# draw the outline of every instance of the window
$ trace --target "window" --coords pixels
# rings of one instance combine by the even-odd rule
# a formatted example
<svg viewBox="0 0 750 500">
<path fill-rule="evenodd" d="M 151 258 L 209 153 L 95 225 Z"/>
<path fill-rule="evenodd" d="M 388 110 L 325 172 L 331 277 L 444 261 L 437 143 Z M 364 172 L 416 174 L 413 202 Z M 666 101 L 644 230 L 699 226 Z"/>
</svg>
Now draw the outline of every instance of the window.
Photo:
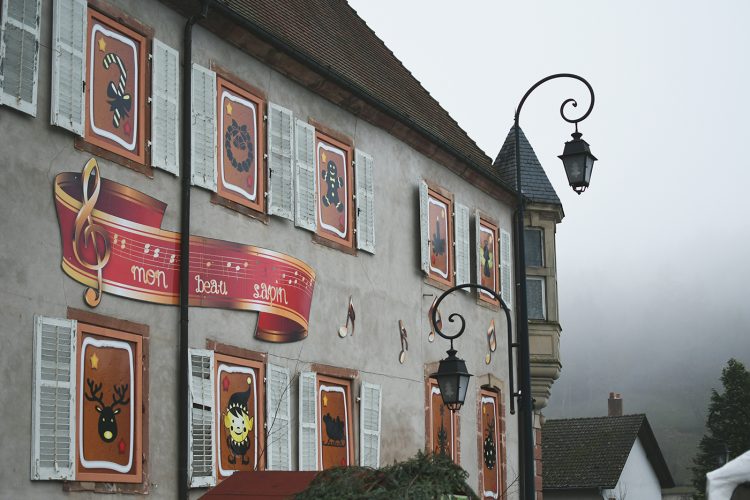
<svg viewBox="0 0 750 500">
<path fill-rule="evenodd" d="M 265 209 L 265 180 L 263 139 L 264 135 L 264 105 L 262 99 L 218 76 L 217 81 L 218 166 L 217 193 L 224 198 L 262 213 Z"/>
<path fill-rule="evenodd" d="M 322 469 L 353 465 L 353 441 L 351 395 L 351 384 L 349 380 L 340 379 L 319 375 L 317 381 L 317 395 L 319 407 L 320 420 L 318 424 L 318 438 L 321 445 L 319 449 L 319 461 Z"/>
<path fill-rule="evenodd" d="M 542 277 L 527 277 L 527 303 L 528 319 L 537 320 L 546 320 L 545 290 L 545 279 Z"/>
<path fill-rule="evenodd" d="M 452 286 L 454 282 L 454 274 L 453 219 L 453 196 L 448 192 L 440 188 L 429 186 L 423 180 L 420 186 L 420 214 L 422 269 L 429 278 L 442 285 Z"/>
<path fill-rule="evenodd" d="M 529 267 L 544 267 L 544 251 L 543 230 L 540 228 L 526 228 L 524 232 L 524 238 L 526 265 Z"/>
<path fill-rule="evenodd" d="M 427 383 L 428 397 L 428 410 L 427 451 L 432 453 L 439 454 L 449 457 L 456 463 L 459 463 L 458 436 L 459 431 L 458 412 L 452 412 L 444 405 L 437 381 L 433 378 L 429 378 Z"/>
<path fill-rule="evenodd" d="M 142 335 L 70 320 L 41 317 L 36 317 L 34 341 L 34 382 L 32 479 L 61 479 L 90 482 L 143 483 L 142 463 L 143 451 L 143 387 L 144 339 Z"/>
<path fill-rule="evenodd" d="M 476 228 L 476 249 L 477 283 L 482 285 L 496 292 L 500 291 L 499 267 L 498 232 L 497 224 L 482 215 L 477 211 L 475 220 Z M 497 304 L 497 301 L 487 292 L 480 290 L 478 295 L 480 300 L 493 304 Z"/>
<path fill-rule="evenodd" d="M 90 8 L 88 12 L 87 45 L 87 66 L 85 92 L 85 139 L 88 143 L 140 164 L 146 164 L 146 108 L 145 103 L 147 99 L 145 82 L 146 64 L 148 49 L 145 36 Z"/>
<path fill-rule="evenodd" d="M 351 159 L 352 148 L 318 131 L 316 135 L 315 149 L 316 169 L 315 173 L 317 200 L 317 233 L 320 237 L 348 248 L 353 247 L 353 208 L 352 201 L 353 177 Z"/>
<path fill-rule="evenodd" d="M 506 457 L 505 452 L 505 436 L 503 408 L 501 400 L 501 394 L 483 387 L 480 393 L 480 419 L 479 423 L 480 446 L 478 455 L 480 459 L 480 489 L 482 498 L 503 498 L 505 490 Z"/>
<path fill-rule="evenodd" d="M 191 487 L 208 487 L 230 476 L 236 471 L 264 470 L 267 464 L 275 470 L 290 470 L 289 387 L 289 374 L 285 368 L 263 363 L 266 355 L 210 342 L 210 346 L 222 351 L 190 349 L 190 433 L 188 438 L 190 442 L 189 471 Z M 266 406 L 273 408 L 268 425 L 265 424 Z M 267 441 L 273 442 L 266 450 Z"/>
<path fill-rule="evenodd" d="M 37 106 L 37 94 L 39 55 L 41 0 L 7 0 L 2 3 L 2 13 L 0 21 L 0 104 L 12 107 L 31 116 L 36 116 Z"/>
</svg>

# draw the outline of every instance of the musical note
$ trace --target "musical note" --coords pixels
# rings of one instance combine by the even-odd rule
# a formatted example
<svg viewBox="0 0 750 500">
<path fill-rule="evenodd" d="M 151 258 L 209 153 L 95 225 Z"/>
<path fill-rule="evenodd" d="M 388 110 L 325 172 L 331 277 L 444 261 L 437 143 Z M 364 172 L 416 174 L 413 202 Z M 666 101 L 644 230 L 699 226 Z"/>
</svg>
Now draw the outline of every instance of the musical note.
<svg viewBox="0 0 750 500">
<path fill-rule="evenodd" d="M 433 301 L 433 302 L 429 309 L 428 314 L 428 322 L 430 326 L 430 330 L 428 333 L 428 342 L 433 342 L 435 338 L 435 332 L 434 327 L 432 323 L 432 313 L 436 303 L 437 297 Z M 437 325 L 438 329 L 442 329 L 442 319 L 439 310 L 436 313 Z"/>
<path fill-rule="evenodd" d="M 403 320 L 399 320 L 399 327 L 401 346 L 401 350 L 399 356 L 399 361 L 402 365 L 405 361 L 406 357 L 406 353 L 408 350 L 408 344 L 407 333 L 402 321 Z"/>
<path fill-rule="evenodd" d="M 349 332 L 349 324 L 351 319 L 351 335 L 353 335 L 355 327 L 355 313 L 353 305 L 352 296 L 350 296 L 347 314 L 346 322 L 345 326 L 339 328 L 338 334 L 340 338 L 345 338 Z"/>
<path fill-rule="evenodd" d="M 148 242 L 144 247 L 144 254 L 148 254 L 150 250 L 150 246 L 151 246 Z"/>
<path fill-rule="evenodd" d="M 156 248 L 153 255 L 155 259 L 158 259 L 160 254 L 160 248 Z"/>
<path fill-rule="evenodd" d="M 485 363 L 489 365 L 491 361 L 492 353 L 496 351 L 497 344 L 496 343 L 496 338 L 495 323 L 493 318 L 487 332 L 488 351 L 485 357 Z"/>
<path fill-rule="evenodd" d="M 126 239 L 124 238 L 122 238 L 120 242 L 120 246 L 121 250 L 124 250 L 126 245 Z"/>
<path fill-rule="evenodd" d="M 175 260 L 175 254 L 172 254 L 170 257 L 169 262 L 170 264 L 174 264 Z"/>
<path fill-rule="evenodd" d="M 102 226 L 94 223 L 91 215 L 94 209 L 100 193 L 100 173 L 96 159 L 91 158 L 84 167 L 82 175 L 82 207 L 76 216 L 75 223 L 73 246 L 74 255 L 80 264 L 90 270 L 97 272 L 97 288 L 88 287 L 84 294 L 85 302 L 91 307 L 96 307 L 101 300 L 103 280 L 102 271 L 110 259 L 111 250 L 106 229 Z M 79 248 L 82 236 L 84 247 L 88 247 L 88 240 L 91 239 L 95 257 L 97 263 L 91 263 L 84 260 L 79 252 Z M 97 234 L 101 239 L 104 245 L 103 254 L 101 254 L 97 245 Z M 94 187 L 90 197 L 88 192 L 90 180 L 92 173 L 94 177 Z"/>
</svg>

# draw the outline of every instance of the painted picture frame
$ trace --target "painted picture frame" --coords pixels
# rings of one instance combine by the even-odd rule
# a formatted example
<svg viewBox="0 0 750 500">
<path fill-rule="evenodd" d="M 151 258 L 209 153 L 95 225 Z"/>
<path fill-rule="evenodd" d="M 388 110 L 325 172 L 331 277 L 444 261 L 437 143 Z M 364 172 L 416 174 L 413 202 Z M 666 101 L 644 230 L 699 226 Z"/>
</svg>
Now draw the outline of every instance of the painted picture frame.
<svg viewBox="0 0 750 500">
<path fill-rule="evenodd" d="M 316 131 L 316 169 L 315 173 L 317 213 L 317 232 L 318 236 L 348 249 L 353 249 L 353 231 L 354 227 L 353 206 L 353 188 L 352 147 L 320 131 Z"/>
<path fill-rule="evenodd" d="M 479 215 L 479 221 L 477 225 L 476 245 L 477 265 L 477 282 L 482 285 L 498 293 L 500 292 L 499 259 L 500 259 L 499 248 L 499 231 L 498 226 L 494 221 L 483 215 Z M 499 305 L 499 302 L 492 296 L 484 290 L 478 290 L 478 299 L 484 302 L 494 305 Z"/>
<path fill-rule="evenodd" d="M 428 184 L 428 198 L 427 203 L 428 209 L 429 245 L 429 272 L 428 277 L 445 286 L 452 286 L 455 281 L 454 271 L 455 267 L 455 250 L 453 246 L 454 237 L 453 218 L 453 195 L 447 191 Z"/>
<path fill-rule="evenodd" d="M 348 380 L 339 379 L 318 375 L 317 389 L 318 393 L 319 417 L 318 431 L 319 447 L 319 459 L 322 469 L 354 465 L 354 447 L 352 421 L 351 384 Z"/>
</svg>

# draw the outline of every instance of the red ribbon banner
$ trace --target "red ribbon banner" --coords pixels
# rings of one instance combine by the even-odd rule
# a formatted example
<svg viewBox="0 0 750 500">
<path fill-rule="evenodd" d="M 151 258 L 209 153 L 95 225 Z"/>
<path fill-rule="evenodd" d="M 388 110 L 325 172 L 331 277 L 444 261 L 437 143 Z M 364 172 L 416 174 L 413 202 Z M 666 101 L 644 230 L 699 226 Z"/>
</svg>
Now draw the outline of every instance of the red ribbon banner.
<svg viewBox="0 0 750 500">
<path fill-rule="evenodd" d="M 67 275 L 88 287 L 85 294 L 86 303 L 94 308 L 99 303 L 103 292 L 153 303 L 176 305 L 179 300 L 180 233 L 160 229 L 167 205 L 132 188 L 101 178 L 96 160 L 92 158 L 87 162 L 82 174 L 67 172 L 56 175 L 54 186 L 55 201 L 61 233 L 63 255 L 62 268 Z M 316 273 L 304 262 L 281 253 L 253 246 L 190 235 L 189 302 L 192 306 L 250 310 L 259 312 L 256 337 L 271 342 L 290 342 L 306 338 Z"/>
</svg>

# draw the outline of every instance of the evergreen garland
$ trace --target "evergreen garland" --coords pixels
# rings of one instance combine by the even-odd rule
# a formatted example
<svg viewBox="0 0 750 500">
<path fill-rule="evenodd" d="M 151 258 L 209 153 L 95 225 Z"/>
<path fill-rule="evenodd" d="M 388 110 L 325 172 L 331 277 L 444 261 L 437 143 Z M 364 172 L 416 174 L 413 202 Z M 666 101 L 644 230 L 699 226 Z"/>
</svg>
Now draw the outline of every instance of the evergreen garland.
<svg viewBox="0 0 750 500">
<path fill-rule="evenodd" d="M 445 456 L 431 454 L 427 455 L 419 451 L 415 457 L 403 462 L 397 462 L 379 469 L 352 466 L 329 469 L 319 473 L 306 490 L 296 496 L 296 500 L 327 499 L 416 499 L 438 499 L 448 494 L 464 495 L 471 499 L 479 499 L 466 482 L 468 473 Z"/>
</svg>

